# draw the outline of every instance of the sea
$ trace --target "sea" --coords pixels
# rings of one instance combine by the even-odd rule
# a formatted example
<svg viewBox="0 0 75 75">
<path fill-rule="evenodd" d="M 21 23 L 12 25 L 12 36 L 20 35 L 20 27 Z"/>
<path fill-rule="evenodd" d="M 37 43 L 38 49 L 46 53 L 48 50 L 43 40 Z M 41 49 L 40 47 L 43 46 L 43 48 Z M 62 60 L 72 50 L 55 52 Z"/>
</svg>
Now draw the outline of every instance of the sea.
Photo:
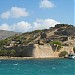
<svg viewBox="0 0 75 75">
<path fill-rule="evenodd" d="M 0 75 L 75 75 L 75 59 L 28 59 L 26 60 L 0 60 Z"/>
</svg>

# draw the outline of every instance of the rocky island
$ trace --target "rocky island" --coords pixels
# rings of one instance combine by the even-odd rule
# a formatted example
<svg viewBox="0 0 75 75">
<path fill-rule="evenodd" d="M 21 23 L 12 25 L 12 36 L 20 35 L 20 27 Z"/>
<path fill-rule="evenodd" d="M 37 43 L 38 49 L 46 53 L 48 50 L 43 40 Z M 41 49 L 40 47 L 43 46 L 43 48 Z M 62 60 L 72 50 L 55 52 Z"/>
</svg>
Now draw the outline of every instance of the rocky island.
<svg viewBox="0 0 75 75">
<path fill-rule="evenodd" d="M 4 57 L 9 58 L 11 57 L 12 59 L 15 58 L 19 58 L 17 57 L 22 58 L 20 57 L 27 58 L 53 58 L 64 57 L 68 55 L 69 53 L 73 53 L 74 55 L 75 49 L 75 27 L 73 25 L 63 24 L 59 24 L 55 25 L 55 27 L 51 27 L 48 29 L 41 30 L 37 30 L 30 32 L 28 32 L 20 34 L 16 34 L 5 39 L 1 40 L 0 41 L 0 59 L 3 59 Z"/>
</svg>

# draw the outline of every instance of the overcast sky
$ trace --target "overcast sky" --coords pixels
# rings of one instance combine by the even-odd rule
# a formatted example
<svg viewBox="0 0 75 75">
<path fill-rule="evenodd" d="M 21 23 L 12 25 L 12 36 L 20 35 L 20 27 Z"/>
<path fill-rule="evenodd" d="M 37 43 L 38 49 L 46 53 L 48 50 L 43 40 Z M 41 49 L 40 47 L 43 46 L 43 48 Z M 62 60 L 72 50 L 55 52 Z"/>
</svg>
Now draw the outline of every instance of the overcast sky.
<svg viewBox="0 0 75 75">
<path fill-rule="evenodd" d="M 70 24 L 74 25 L 74 0 L 0 0 L 0 30 L 16 31 L 17 32 L 26 32 L 35 30 L 40 29 L 49 29 L 47 28 L 52 27 L 56 24 L 62 23 L 66 24 Z"/>
</svg>

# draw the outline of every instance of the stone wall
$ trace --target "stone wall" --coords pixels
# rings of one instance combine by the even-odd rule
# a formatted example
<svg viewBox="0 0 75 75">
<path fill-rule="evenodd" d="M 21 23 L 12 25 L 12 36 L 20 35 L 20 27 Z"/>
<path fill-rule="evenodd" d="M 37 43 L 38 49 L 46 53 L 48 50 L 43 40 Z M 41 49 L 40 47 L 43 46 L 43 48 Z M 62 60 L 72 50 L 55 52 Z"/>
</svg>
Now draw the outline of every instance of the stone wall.
<svg viewBox="0 0 75 75">
<path fill-rule="evenodd" d="M 46 44 L 45 45 L 41 45 L 35 44 L 34 47 L 35 47 L 33 51 L 33 57 L 41 58 L 52 57 L 59 57 L 59 53 L 63 51 L 67 51 L 69 54 L 72 50 L 73 53 L 73 46 L 63 46 L 59 52 L 56 51 L 54 52 L 51 46 Z"/>
<path fill-rule="evenodd" d="M 19 47 L 8 48 L 10 51 L 12 49 L 17 50 L 17 56 L 19 56 L 19 53 L 18 52 L 22 50 L 23 50 L 23 57 L 29 57 L 42 58 L 55 57 L 59 57 L 59 53 L 62 51 L 64 51 L 64 50 L 68 52 L 68 53 L 73 50 L 73 46 L 68 47 L 70 46 L 63 46 L 59 52 L 55 51 L 53 51 L 52 47 L 48 44 L 41 45 L 35 44 L 33 45 L 31 45 Z"/>
<path fill-rule="evenodd" d="M 55 52 L 53 51 L 51 46 L 46 44 L 45 45 L 41 45 L 35 44 L 34 47 L 35 47 L 33 51 L 33 57 L 41 58 L 52 57 L 58 57 L 58 52 Z"/>
</svg>

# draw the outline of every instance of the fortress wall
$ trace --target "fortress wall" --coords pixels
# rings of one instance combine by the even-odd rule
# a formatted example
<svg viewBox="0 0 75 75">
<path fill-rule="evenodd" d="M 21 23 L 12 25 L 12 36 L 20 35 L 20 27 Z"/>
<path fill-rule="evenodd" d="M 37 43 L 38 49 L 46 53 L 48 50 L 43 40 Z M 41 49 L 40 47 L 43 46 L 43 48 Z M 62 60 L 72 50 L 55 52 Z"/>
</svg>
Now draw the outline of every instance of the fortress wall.
<svg viewBox="0 0 75 75">
<path fill-rule="evenodd" d="M 35 44 L 34 47 L 35 47 L 33 51 L 33 57 L 39 58 L 52 57 L 59 57 L 59 53 L 63 51 L 67 51 L 69 54 L 72 50 L 73 53 L 73 46 L 63 46 L 63 48 L 60 48 L 62 49 L 58 52 L 55 52 L 53 51 L 51 46 L 46 44 L 45 45 L 41 45 Z"/>
<path fill-rule="evenodd" d="M 46 45 L 36 45 L 38 44 L 34 45 L 35 47 L 33 51 L 33 57 L 41 58 L 48 57 L 58 57 L 58 55 L 55 51 L 54 53 L 50 45 L 44 44 Z"/>
<path fill-rule="evenodd" d="M 52 48 L 49 44 L 40 45 L 36 44 L 32 44 L 34 45 L 23 46 L 21 47 L 17 47 L 7 48 L 7 50 L 12 50 L 13 49 L 17 51 L 16 57 L 17 56 L 22 56 L 19 54 L 20 52 L 19 51 L 23 50 L 23 51 L 22 55 L 25 57 L 30 57 L 41 58 L 54 57 L 60 57 L 58 56 L 60 52 L 65 50 L 66 51 L 69 53 L 69 52 L 73 50 L 73 46 L 63 46 L 63 48 L 60 48 L 62 49 L 58 52 L 54 52 Z"/>
</svg>

